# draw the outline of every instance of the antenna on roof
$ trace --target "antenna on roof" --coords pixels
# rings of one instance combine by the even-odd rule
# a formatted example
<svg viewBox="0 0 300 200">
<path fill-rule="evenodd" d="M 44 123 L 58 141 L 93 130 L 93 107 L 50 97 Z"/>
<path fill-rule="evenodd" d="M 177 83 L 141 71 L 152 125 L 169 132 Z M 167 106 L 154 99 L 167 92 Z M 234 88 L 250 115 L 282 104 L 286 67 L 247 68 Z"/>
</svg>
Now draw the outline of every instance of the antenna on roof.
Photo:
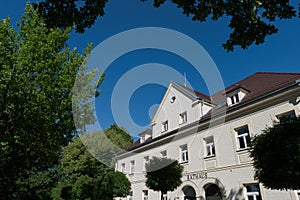
<svg viewBox="0 0 300 200">
<path fill-rule="evenodd" d="M 186 76 L 186 72 L 184 72 L 184 86 L 187 87 L 187 81 Z"/>
</svg>

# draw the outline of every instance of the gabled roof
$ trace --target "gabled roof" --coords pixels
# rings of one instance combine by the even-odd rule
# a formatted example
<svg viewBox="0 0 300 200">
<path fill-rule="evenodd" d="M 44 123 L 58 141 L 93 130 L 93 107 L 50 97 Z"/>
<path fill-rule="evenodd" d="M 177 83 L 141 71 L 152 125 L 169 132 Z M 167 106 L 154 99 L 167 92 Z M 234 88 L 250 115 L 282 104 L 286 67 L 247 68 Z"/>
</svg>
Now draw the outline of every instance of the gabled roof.
<svg viewBox="0 0 300 200">
<path fill-rule="evenodd" d="M 152 121 L 155 121 L 156 118 L 158 113 L 159 113 L 162 107 L 163 103 L 166 99 L 172 87 L 173 88 L 174 88 L 186 96 L 186 97 L 191 99 L 195 101 L 196 100 L 200 98 L 201 99 L 209 103 L 211 103 L 210 97 L 209 96 L 192 89 L 185 86 L 176 82 L 174 82 L 172 81 L 169 85 L 166 92 L 165 93 L 161 102 L 153 117 Z"/>
<path fill-rule="evenodd" d="M 199 98 L 210 102 L 211 100 L 210 96 L 209 96 L 205 94 L 190 88 L 186 86 L 176 82 L 173 82 L 176 84 L 181 87 L 185 90 L 189 92 Z"/>
<path fill-rule="evenodd" d="M 218 106 L 214 108 L 207 114 L 201 119 L 199 119 L 199 123 L 210 118 L 212 112 L 219 113 L 221 113 L 226 110 L 228 106 L 225 103 L 226 98 L 226 94 L 232 92 L 236 89 L 240 89 L 241 88 L 247 91 L 247 94 L 239 103 L 232 106 L 229 108 L 233 108 L 239 105 L 259 99 L 259 97 L 270 94 L 275 91 L 282 89 L 294 83 L 300 83 L 300 73 L 285 73 L 263 72 L 258 72 L 228 87 L 223 90 L 216 93 L 210 97 L 206 95 L 185 86 L 178 83 L 174 83 L 182 88 L 183 88 L 190 93 L 198 97 L 207 101 L 211 101 L 216 104 L 223 106 Z M 162 137 L 168 136 L 173 133 L 170 133 L 166 135 L 161 135 L 160 137 L 152 139 L 152 137 L 148 138 L 144 143 L 140 143 L 140 140 L 138 140 L 134 143 L 125 149 L 125 150 L 129 151 L 149 143 Z M 176 132 L 177 130 L 172 131 Z"/>
</svg>

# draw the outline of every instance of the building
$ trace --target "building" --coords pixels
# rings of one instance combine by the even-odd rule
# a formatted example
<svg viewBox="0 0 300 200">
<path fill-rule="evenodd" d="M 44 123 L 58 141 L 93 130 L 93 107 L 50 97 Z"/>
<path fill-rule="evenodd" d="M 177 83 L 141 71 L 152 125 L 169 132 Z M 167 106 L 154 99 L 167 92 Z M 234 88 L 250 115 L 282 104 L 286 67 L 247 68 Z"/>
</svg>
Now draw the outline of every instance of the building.
<svg viewBox="0 0 300 200">
<path fill-rule="evenodd" d="M 282 191 L 266 189 L 254 179 L 254 172 L 251 160 L 249 156 L 249 145 L 250 137 L 257 135 L 268 126 L 272 126 L 275 121 L 279 121 L 282 116 L 300 116 L 300 73 L 256 73 L 244 79 L 211 96 L 206 95 L 174 82 L 170 84 L 151 123 L 152 128 L 140 133 L 140 139 L 130 146 L 126 151 L 120 152 L 117 156 L 116 169 L 126 174 L 131 182 L 132 190 L 129 196 L 124 199 L 143 200 L 157 200 L 159 196 L 158 192 L 152 191 L 145 186 L 145 163 L 153 156 L 178 159 L 184 168 L 182 185 L 174 191 L 164 194 L 164 198 L 168 200 L 182 199 L 189 200 L 211 199 L 286 200 L 300 200 L 300 191 Z"/>
</svg>

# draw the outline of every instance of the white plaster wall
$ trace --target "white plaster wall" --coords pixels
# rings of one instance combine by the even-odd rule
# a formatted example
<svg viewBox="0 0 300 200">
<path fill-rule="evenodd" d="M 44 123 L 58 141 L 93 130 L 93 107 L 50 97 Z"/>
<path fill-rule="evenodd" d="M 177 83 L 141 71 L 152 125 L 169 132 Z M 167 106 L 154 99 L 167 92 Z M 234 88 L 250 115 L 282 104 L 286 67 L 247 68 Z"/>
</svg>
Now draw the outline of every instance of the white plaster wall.
<svg viewBox="0 0 300 200">
<path fill-rule="evenodd" d="M 185 95 L 180 92 L 176 89 L 170 86 L 166 96 L 161 103 L 160 108 L 156 114 L 156 117 L 153 122 L 156 124 L 152 127 L 153 131 L 153 136 L 154 138 L 163 134 L 165 134 L 161 132 L 162 123 L 168 120 L 168 132 L 195 121 L 200 119 L 201 116 L 206 114 L 211 108 L 210 106 L 200 103 L 193 104 L 193 100 L 189 98 Z M 179 115 L 184 112 L 187 112 L 187 123 L 180 124 L 180 120 Z M 174 95 L 176 98 L 175 102 L 171 104 L 170 100 Z"/>
<path fill-rule="evenodd" d="M 198 105 L 194 107 L 192 107 L 192 100 L 176 90 L 172 87 L 170 87 L 167 95 L 163 100 L 161 107 L 157 114 L 155 121 L 155 125 L 153 127 L 153 137 L 156 137 L 161 135 L 162 134 L 161 129 L 162 124 L 164 121 L 168 120 L 168 131 L 171 131 L 179 127 L 179 114 L 184 112 L 187 111 L 187 118 L 188 122 L 190 122 L 194 121 L 199 118 L 199 109 Z M 176 98 L 175 102 L 171 103 L 170 101 L 173 96 L 177 97 Z"/>
<path fill-rule="evenodd" d="M 180 145 L 188 144 L 189 160 L 188 164 L 184 164 L 184 169 L 183 182 L 187 173 L 206 171 L 209 177 L 217 179 L 221 181 L 225 188 L 227 196 L 237 193 L 244 183 L 250 183 L 254 182 L 254 173 L 250 160 L 242 165 L 239 157 L 241 153 L 237 151 L 237 141 L 234 129 L 248 124 L 249 131 L 252 136 L 260 133 L 267 126 L 272 126 L 274 119 L 276 119 L 276 115 L 287 112 L 291 110 L 295 110 L 296 114 L 300 115 L 300 103 L 296 104 L 291 103 L 297 96 L 297 94 L 285 100 L 278 102 L 278 104 L 266 107 L 255 106 L 252 108 L 254 111 L 249 114 L 241 115 L 236 119 L 228 121 L 222 126 L 217 126 L 201 132 L 192 131 L 179 134 L 186 134 L 181 137 L 176 137 L 170 142 L 137 154 L 133 154 L 127 157 L 118 159 L 118 168 L 120 171 L 121 163 L 126 163 L 126 167 L 125 172 L 128 173 L 130 160 L 135 160 L 135 168 L 137 173 L 128 176 L 132 184 L 134 195 L 139 195 L 144 188 L 145 190 L 143 167 L 144 163 L 142 159 L 146 156 L 160 156 L 160 151 L 167 150 L 167 157 L 175 159 L 179 159 Z M 184 111 L 192 114 L 194 109 L 189 107 L 190 103 L 189 99 L 181 95 L 175 90 L 170 91 L 170 97 L 175 94 L 177 97 L 177 102 L 181 97 L 180 105 L 174 106 L 168 104 L 168 97 L 163 116 L 158 114 L 157 122 L 168 119 L 163 117 L 169 116 L 170 125 L 178 121 L 178 114 Z M 215 168 L 210 169 L 206 169 L 205 165 L 206 159 L 204 159 L 204 143 L 203 139 L 210 135 L 214 136 L 216 155 L 215 159 L 216 163 Z M 262 196 L 264 200 L 290 200 L 296 200 L 296 196 L 294 191 L 282 191 L 268 190 L 261 187 Z M 198 187 L 200 193 L 203 192 L 203 179 L 193 181 Z M 149 191 L 149 200 L 157 199 L 157 193 Z M 175 191 L 168 194 L 172 199 L 177 196 L 180 191 Z M 236 199 L 244 199 L 244 192 L 241 196 L 236 197 Z M 135 196 L 134 200 L 141 199 L 141 196 Z M 191 117 L 197 117 L 196 114 Z M 190 118 L 188 114 L 188 120 L 192 119 Z M 184 106 L 188 107 L 184 110 Z M 159 128 L 160 131 L 160 123 Z"/>
</svg>

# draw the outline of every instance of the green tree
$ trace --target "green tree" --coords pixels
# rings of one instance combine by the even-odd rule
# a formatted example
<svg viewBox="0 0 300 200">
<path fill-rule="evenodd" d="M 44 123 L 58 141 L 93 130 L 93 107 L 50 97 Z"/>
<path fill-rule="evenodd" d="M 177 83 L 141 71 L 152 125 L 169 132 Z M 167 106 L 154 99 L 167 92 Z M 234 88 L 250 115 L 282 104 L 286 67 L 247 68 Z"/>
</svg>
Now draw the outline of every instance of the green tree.
<svg viewBox="0 0 300 200">
<path fill-rule="evenodd" d="M 273 189 L 291 189 L 293 190 L 300 189 L 300 118 L 296 118 L 292 119 L 281 120 L 280 123 L 275 123 L 273 127 L 269 127 L 262 131 L 262 134 L 255 137 L 252 141 L 252 146 L 250 156 L 253 158 L 255 171 L 255 178 L 259 180 L 259 182 L 263 183 L 265 187 Z"/>
<path fill-rule="evenodd" d="M 9 17 L 0 21 L 0 138 L 0 199 L 48 199 L 50 194 L 49 189 L 53 186 L 56 176 L 54 167 L 58 162 L 62 147 L 68 144 L 77 133 L 73 120 L 72 101 L 72 91 L 77 72 L 83 74 L 84 66 L 91 47 L 90 45 L 82 56 L 75 49 L 71 50 L 66 44 L 72 29 L 48 28 L 43 20 L 31 6 L 27 5 L 25 13 L 21 18 L 17 31 L 10 23 Z M 86 74 L 86 80 L 93 80 L 97 71 Z M 99 83 L 90 83 L 84 86 L 88 89 L 95 88 Z M 95 119 L 90 118 L 83 120 L 82 124 L 88 124 L 93 123 Z M 92 107 L 82 101 L 86 108 L 86 112 L 93 113 Z M 86 99 L 90 98 L 90 92 L 82 95 Z"/>
<path fill-rule="evenodd" d="M 253 44 L 262 44 L 267 36 L 277 33 L 278 29 L 273 22 L 277 20 L 288 19 L 296 17 L 296 11 L 294 5 L 288 0 L 248 0 L 240 1 L 228 0 L 224 1 L 216 0 L 211 1 L 203 0 L 186 1 L 182 0 L 172 0 L 173 3 L 182 10 L 183 14 L 187 16 L 192 16 L 192 20 L 201 22 L 209 20 L 218 20 L 223 17 L 226 17 L 230 19 L 228 26 L 232 31 L 228 39 L 222 46 L 228 51 L 233 51 L 235 45 L 245 49 Z M 61 1 L 53 0 L 45 0 L 43 2 L 35 4 L 35 6 L 46 20 L 47 24 L 52 27 L 69 27 L 75 25 L 77 32 L 83 33 L 86 28 L 91 27 L 99 16 L 103 16 L 105 14 L 104 9 L 108 0 L 65 0 Z M 153 0 L 153 6 L 158 7 L 167 0 Z M 139 0 L 143 2 L 148 0 Z"/>
<path fill-rule="evenodd" d="M 115 124 L 113 124 L 109 127 L 111 128 L 106 129 L 104 132 L 108 139 L 114 144 L 120 148 L 124 149 L 129 146 L 129 145 L 133 143 L 133 140 L 130 135 L 125 129 L 120 127 Z"/>
<path fill-rule="evenodd" d="M 58 166 L 59 181 L 52 191 L 52 199 L 86 199 L 111 200 L 115 197 L 124 197 L 130 192 L 130 183 L 124 174 L 114 171 L 98 160 L 91 154 L 83 144 L 80 138 L 76 138 L 64 149 L 62 157 Z M 86 137 L 90 137 L 87 134 Z M 90 139 L 94 139 L 91 136 Z"/>
<path fill-rule="evenodd" d="M 182 181 L 181 182 L 183 167 L 177 162 L 179 161 L 167 158 L 164 158 L 152 157 L 146 165 L 146 186 L 151 189 L 155 191 L 160 191 L 161 193 L 161 199 L 163 199 L 163 194 L 167 193 L 168 191 L 172 191 L 176 189 L 177 187 L 181 185 Z"/>
</svg>

